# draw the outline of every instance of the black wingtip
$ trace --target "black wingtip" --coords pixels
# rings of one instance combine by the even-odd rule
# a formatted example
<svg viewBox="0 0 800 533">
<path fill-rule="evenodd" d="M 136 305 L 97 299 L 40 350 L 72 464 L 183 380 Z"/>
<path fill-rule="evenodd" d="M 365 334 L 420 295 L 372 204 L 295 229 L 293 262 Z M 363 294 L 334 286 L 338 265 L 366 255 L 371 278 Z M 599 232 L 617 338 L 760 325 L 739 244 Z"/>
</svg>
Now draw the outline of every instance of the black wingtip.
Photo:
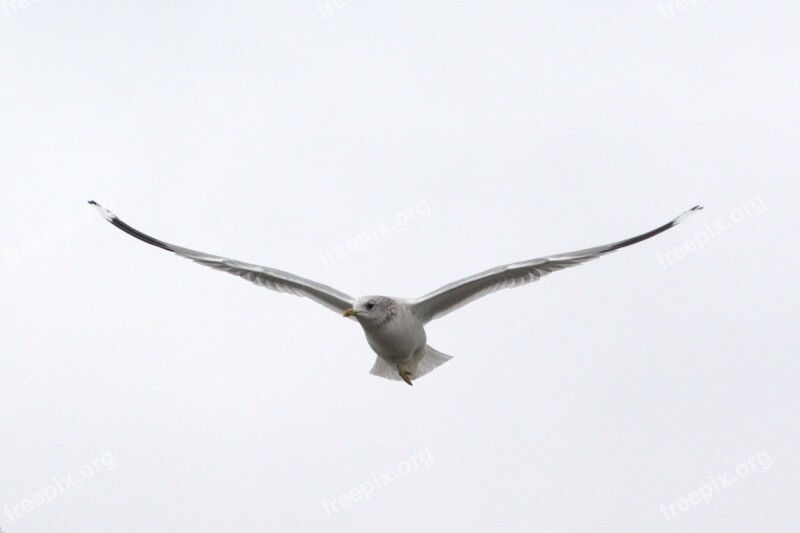
<svg viewBox="0 0 800 533">
<path fill-rule="evenodd" d="M 132 236 L 147 243 L 169 251 L 174 252 L 173 248 L 169 244 L 149 236 L 133 228 L 121 220 L 107 209 L 98 204 L 94 200 L 89 200 L 88 203 L 94 206 L 105 219 L 118 228 Z"/>
<path fill-rule="evenodd" d="M 611 245 L 606 251 L 613 251 L 642 241 L 650 238 L 660 233 L 677 225 L 695 212 L 704 208 L 700 205 L 696 205 L 683 213 L 671 221 L 651 231 L 638 236 Z"/>
</svg>

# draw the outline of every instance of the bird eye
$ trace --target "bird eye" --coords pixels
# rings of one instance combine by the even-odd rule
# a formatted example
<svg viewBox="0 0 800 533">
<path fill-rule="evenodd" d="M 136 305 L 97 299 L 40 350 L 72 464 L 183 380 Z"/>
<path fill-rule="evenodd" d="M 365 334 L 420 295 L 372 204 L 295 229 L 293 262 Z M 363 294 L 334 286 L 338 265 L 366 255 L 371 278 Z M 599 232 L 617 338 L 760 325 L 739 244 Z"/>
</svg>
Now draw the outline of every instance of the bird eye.
<svg viewBox="0 0 800 533">
<path fill-rule="evenodd" d="M 366 308 L 369 310 L 372 310 L 374 308 L 375 304 L 373 302 L 369 302 L 366 304 Z"/>
</svg>

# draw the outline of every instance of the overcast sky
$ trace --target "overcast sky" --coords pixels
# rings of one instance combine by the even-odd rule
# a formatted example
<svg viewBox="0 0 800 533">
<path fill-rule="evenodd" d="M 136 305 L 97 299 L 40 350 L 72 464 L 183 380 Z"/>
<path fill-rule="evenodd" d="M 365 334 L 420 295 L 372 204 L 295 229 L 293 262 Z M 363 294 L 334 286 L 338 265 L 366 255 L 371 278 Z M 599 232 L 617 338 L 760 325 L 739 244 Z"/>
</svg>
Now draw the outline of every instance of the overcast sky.
<svg viewBox="0 0 800 533">
<path fill-rule="evenodd" d="M 207 2 L 0 0 L 0 255 L 2 282 L 0 369 L 0 524 L 1 532 L 286 531 L 800 531 L 798 305 L 798 168 L 800 164 L 800 3 L 789 1 L 539 2 L 326 0 Z M 93 198 L 139 229 L 173 243 L 289 271 L 354 294 L 419 295 L 492 266 L 611 242 L 652 229 L 698 203 L 706 209 L 658 237 L 525 287 L 494 294 L 429 325 L 428 344 L 455 358 L 411 387 L 368 374 L 375 358 L 357 324 L 307 300 L 268 291 L 146 245 L 109 226 L 86 204 Z"/>
</svg>

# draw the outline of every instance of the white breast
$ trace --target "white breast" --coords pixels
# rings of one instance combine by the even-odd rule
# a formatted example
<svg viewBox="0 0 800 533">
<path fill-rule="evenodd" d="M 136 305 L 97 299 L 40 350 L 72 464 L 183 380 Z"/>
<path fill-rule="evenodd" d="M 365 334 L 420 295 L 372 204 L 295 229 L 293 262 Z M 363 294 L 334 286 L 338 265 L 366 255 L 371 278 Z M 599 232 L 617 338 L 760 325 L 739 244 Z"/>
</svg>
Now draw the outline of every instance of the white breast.
<svg viewBox="0 0 800 533">
<path fill-rule="evenodd" d="M 367 340 L 371 348 L 384 359 L 393 364 L 398 364 L 406 362 L 412 358 L 415 354 L 426 347 L 426 336 L 423 325 L 412 313 L 406 305 L 400 305 L 396 315 L 389 323 L 379 329 L 372 329 L 364 328 Z"/>
</svg>

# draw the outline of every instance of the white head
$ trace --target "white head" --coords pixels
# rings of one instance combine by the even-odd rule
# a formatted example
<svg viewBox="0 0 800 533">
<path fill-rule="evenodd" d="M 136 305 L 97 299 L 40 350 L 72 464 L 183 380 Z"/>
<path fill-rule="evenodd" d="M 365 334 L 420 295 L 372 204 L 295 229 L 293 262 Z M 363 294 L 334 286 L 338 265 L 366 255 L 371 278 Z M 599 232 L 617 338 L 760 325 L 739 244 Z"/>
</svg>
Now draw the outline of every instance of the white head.
<svg viewBox="0 0 800 533">
<path fill-rule="evenodd" d="M 396 316 L 398 308 L 397 303 L 391 298 L 383 296 L 366 296 L 358 299 L 353 306 L 353 307 L 344 311 L 343 316 L 347 317 L 354 316 L 363 327 L 378 328 L 382 327 L 387 324 Z"/>
</svg>

